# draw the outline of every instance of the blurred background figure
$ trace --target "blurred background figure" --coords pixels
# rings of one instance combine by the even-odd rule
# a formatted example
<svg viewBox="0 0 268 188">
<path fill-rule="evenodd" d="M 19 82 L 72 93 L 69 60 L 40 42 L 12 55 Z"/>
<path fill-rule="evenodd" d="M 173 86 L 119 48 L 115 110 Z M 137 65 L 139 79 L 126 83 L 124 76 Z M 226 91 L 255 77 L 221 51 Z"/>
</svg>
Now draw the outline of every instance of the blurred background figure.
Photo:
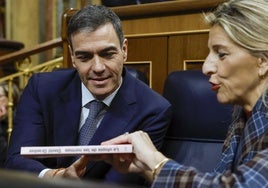
<svg viewBox="0 0 268 188">
<path fill-rule="evenodd" d="M 2 168 L 6 157 L 6 153 L 8 144 L 8 135 L 7 133 L 8 123 L 8 84 L 7 82 L 4 82 L 0 83 L 0 168 Z M 20 91 L 16 84 L 13 84 L 12 87 L 13 108 L 14 113 L 15 112 L 15 108 L 18 102 L 20 94 Z"/>
</svg>

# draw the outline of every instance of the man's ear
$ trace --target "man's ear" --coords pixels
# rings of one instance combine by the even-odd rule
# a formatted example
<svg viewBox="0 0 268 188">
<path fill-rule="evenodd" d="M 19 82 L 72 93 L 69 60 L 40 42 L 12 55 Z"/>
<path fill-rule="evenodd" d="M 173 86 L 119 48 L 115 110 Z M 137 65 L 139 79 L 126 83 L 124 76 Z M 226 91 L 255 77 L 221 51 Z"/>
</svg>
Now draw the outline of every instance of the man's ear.
<svg viewBox="0 0 268 188">
<path fill-rule="evenodd" d="M 122 46 L 122 49 L 124 61 L 125 63 L 127 59 L 128 45 L 128 40 L 126 39 L 125 38 Z"/>
<path fill-rule="evenodd" d="M 69 51 L 70 54 L 73 67 L 75 68 L 76 66 L 74 62 L 74 56 L 72 48 L 70 45 L 68 45 Z"/>
</svg>

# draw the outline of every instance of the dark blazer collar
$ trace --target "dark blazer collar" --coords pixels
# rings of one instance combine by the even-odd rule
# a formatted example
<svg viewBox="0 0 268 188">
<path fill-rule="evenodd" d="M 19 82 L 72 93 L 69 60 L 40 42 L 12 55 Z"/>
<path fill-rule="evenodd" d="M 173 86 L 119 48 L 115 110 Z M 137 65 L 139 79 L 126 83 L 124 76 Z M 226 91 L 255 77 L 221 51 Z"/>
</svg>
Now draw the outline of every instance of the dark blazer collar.
<svg viewBox="0 0 268 188">
<path fill-rule="evenodd" d="M 136 84 L 137 80 L 128 72 L 126 68 L 123 68 L 122 77 L 123 75 L 123 81 L 121 86 L 113 100 L 110 107 L 107 112 L 98 129 L 95 135 L 91 140 L 90 144 L 99 144 L 104 140 L 106 140 L 128 131 L 127 123 L 129 122 L 133 115 L 136 107 L 135 106 L 137 98 L 136 97 Z M 57 136 L 57 131 L 61 132 L 62 130 L 66 130 L 66 137 L 60 138 L 55 139 L 57 145 L 75 145 L 76 143 L 79 128 L 81 109 L 82 98 L 81 89 L 81 81 L 79 76 L 76 70 L 73 70 L 70 75 L 69 83 L 63 89 L 58 98 L 59 109 L 57 110 L 59 111 L 55 118 L 56 124 L 58 121 L 57 127 L 55 131 L 55 135 Z M 68 126 L 68 129 L 65 127 Z"/>
</svg>

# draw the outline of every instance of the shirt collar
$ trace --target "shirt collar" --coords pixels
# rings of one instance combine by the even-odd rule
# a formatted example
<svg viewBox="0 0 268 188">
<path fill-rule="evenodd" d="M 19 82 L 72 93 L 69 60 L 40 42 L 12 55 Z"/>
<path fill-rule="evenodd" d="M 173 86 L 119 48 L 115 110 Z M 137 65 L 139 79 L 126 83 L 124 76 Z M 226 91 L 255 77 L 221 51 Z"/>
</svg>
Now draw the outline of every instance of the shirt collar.
<svg viewBox="0 0 268 188">
<path fill-rule="evenodd" d="M 82 107 L 84 107 L 87 103 L 92 101 L 95 100 L 95 99 L 91 92 L 87 89 L 83 83 L 81 83 L 82 97 Z M 108 106 L 110 106 L 111 103 L 121 86 L 122 84 L 122 78 L 121 76 L 121 81 L 119 86 L 115 91 L 105 98 L 102 102 L 106 104 Z"/>
</svg>

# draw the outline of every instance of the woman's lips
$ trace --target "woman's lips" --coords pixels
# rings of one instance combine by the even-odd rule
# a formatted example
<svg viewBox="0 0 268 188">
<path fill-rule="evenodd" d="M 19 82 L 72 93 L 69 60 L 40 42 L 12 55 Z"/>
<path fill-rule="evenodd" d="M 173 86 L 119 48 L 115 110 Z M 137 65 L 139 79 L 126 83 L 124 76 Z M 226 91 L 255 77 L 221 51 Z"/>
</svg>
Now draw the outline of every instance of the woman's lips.
<svg viewBox="0 0 268 188">
<path fill-rule="evenodd" d="M 212 87 L 211 87 L 213 91 L 218 91 L 220 87 L 220 84 L 215 84 L 211 83 Z"/>
</svg>

